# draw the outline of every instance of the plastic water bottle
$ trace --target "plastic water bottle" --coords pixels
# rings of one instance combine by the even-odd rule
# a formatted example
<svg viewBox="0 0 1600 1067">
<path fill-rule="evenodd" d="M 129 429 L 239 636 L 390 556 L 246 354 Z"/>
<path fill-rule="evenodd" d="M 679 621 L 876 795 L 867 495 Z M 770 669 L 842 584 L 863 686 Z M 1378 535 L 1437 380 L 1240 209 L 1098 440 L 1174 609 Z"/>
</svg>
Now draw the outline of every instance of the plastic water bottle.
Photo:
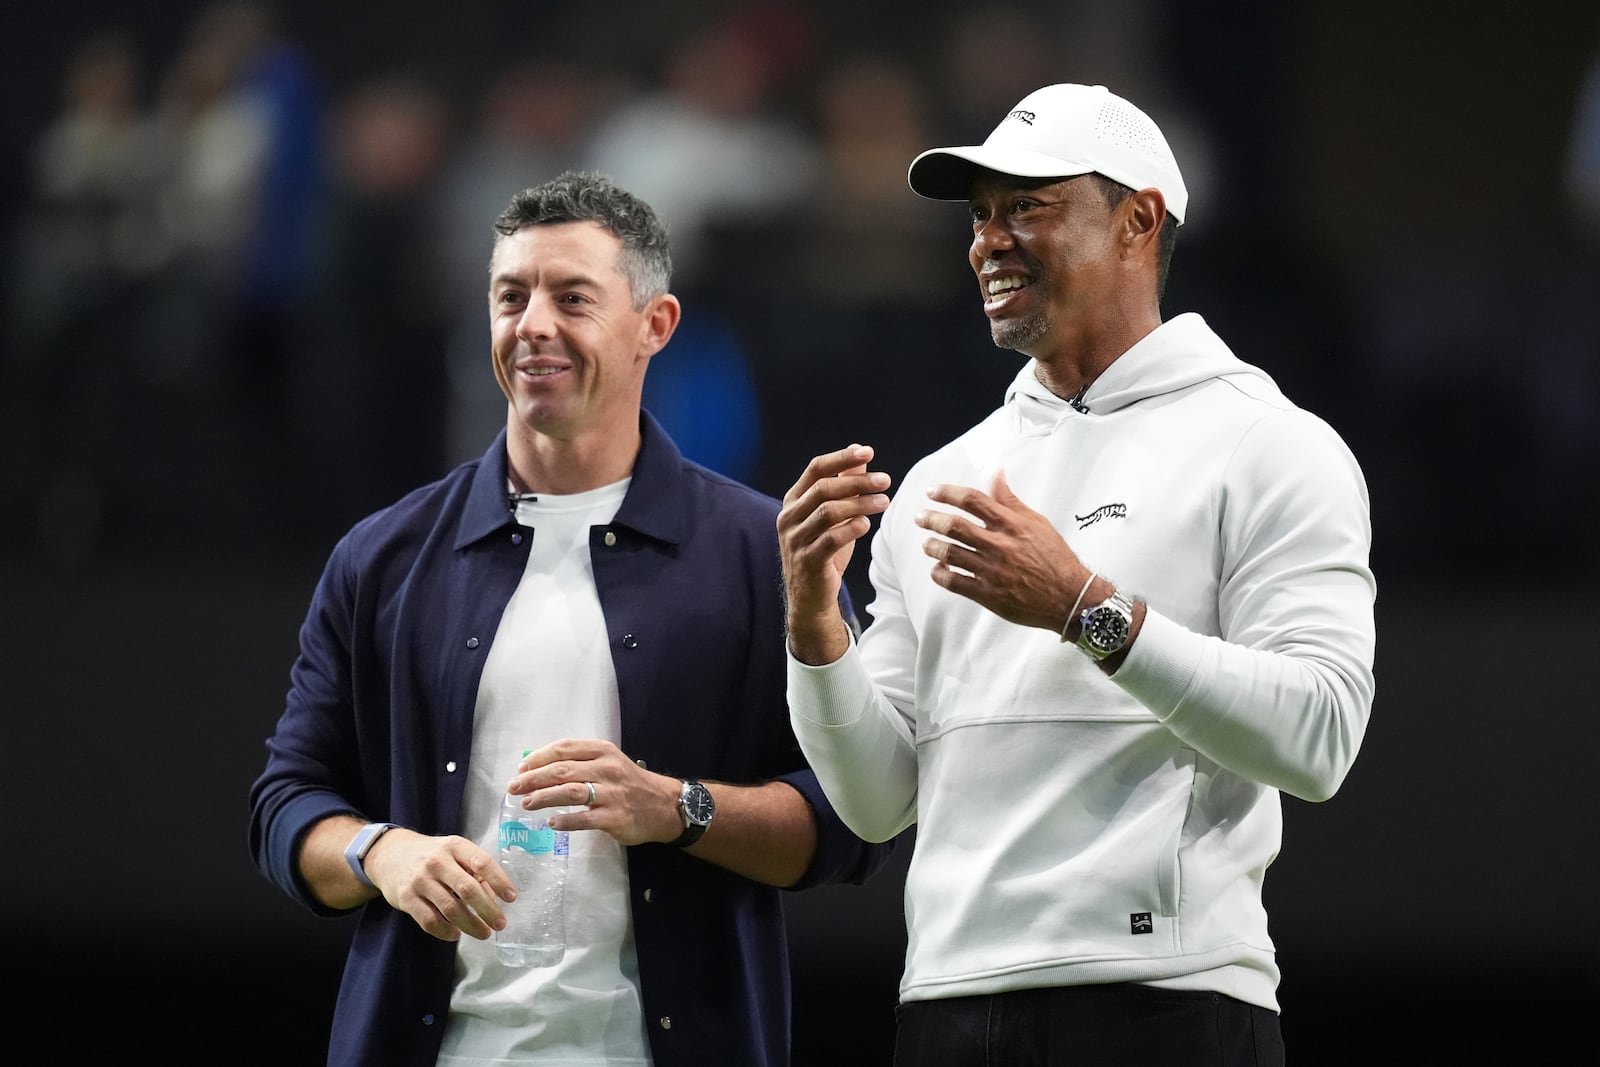
<svg viewBox="0 0 1600 1067">
<path fill-rule="evenodd" d="M 520 806 L 521 796 L 506 794 L 502 803 L 498 835 L 500 862 L 516 887 L 518 898 L 509 904 L 502 903 L 508 925 L 495 934 L 497 956 L 503 965 L 515 967 L 548 967 L 560 962 L 565 952 L 564 897 L 569 851 L 569 832 L 550 828 L 548 818 L 556 809 L 526 810 Z"/>
</svg>

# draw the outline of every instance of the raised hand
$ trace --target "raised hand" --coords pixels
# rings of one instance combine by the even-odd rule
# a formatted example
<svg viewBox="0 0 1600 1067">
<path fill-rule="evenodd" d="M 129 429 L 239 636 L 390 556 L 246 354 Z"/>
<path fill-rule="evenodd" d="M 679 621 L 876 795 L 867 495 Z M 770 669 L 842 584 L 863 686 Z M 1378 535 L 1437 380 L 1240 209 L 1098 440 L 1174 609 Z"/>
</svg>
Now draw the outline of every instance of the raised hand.
<svg viewBox="0 0 1600 1067">
<path fill-rule="evenodd" d="M 847 448 L 815 457 L 786 495 L 777 522 L 785 585 L 790 649 L 804 663 L 821 664 L 834 661 L 848 648 L 848 630 L 837 608 L 844 574 L 859 539 L 870 531 L 870 517 L 888 508 L 890 478 L 886 473 L 867 471 L 874 451 L 868 446 L 854 445 Z"/>
</svg>

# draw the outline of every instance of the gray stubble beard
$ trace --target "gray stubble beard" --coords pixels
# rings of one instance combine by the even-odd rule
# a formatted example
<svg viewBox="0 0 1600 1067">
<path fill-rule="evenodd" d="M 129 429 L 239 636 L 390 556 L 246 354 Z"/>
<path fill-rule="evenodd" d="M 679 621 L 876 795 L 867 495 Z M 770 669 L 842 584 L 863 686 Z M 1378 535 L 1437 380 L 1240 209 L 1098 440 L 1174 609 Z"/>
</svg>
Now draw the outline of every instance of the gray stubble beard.
<svg viewBox="0 0 1600 1067">
<path fill-rule="evenodd" d="M 991 320 L 991 334 L 993 342 L 998 348 L 1020 351 L 1032 346 L 1047 334 L 1049 326 L 1046 316 L 1042 313 L 1036 313 L 1020 320 L 1007 321 L 999 320 Z"/>
</svg>

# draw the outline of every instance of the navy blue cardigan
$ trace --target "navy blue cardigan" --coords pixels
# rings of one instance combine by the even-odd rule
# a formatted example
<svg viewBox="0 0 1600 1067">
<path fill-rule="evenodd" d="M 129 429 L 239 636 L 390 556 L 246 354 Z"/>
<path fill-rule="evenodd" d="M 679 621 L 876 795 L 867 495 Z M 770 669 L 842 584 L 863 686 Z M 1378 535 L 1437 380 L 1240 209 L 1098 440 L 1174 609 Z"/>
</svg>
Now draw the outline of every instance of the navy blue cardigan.
<svg viewBox="0 0 1600 1067">
<path fill-rule="evenodd" d="M 251 788 L 250 848 L 263 874 L 312 911 L 328 916 L 296 872 L 297 849 L 311 825 L 328 815 L 351 812 L 430 834 L 459 833 L 477 687 L 502 611 L 521 579 L 530 546 L 508 509 L 504 431 L 484 455 L 357 524 L 331 553 L 303 624 L 285 711 L 268 743 L 267 767 Z M 783 780 L 801 792 L 816 814 L 819 847 L 799 887 L 865 879 L 885 863 L 893 845 L 867 845 L 840 823 L 792 736 L 785 699 L 784 609 L 775 526 L 777 501 L 682 458 L 676 446 L 648 413 L 641 413 L 642 444 L 628 492 L 612 525 L 591 530 L 590 551 L 620 692 L 622 751 L 660 773 L 742 783 Z M 661 843 L 626 850 L 646 1026 L 657 1067 L 712 1063 L 787 1064 L 790 1018 L 789 966 L 780 891 L 740 877 Z M 363 906 L 347 959 L 331 1032 L 329 1064 L 432 1065 L 438 1052 L 451 993 L 454 944 L 434 939 L 380 898 Z"/>
</svg>

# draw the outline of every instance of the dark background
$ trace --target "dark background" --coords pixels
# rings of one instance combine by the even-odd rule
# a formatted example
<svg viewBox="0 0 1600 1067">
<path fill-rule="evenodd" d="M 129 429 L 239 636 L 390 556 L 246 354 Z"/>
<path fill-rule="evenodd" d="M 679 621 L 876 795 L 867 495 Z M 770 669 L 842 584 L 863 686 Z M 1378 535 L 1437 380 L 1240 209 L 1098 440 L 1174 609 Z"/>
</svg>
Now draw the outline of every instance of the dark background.
<svg viewBox="0 0 1600 1067">
<path fill-rule="evenodd" d="M 218 283 L 237 248 L 151 268 L 108 259 L 56 263 L 83 209 L 45 195 L 34 161 L 75 51 L 104 27 L 125 30 L 138 55 L 140 104 L 154 103 L 205 5 L 81 2 L 7 14 L 0 77 L 4 97 L 5 347 L 0 350 L 0 676 L 4 681 L 5 955 L 23 1000 L 12 1029 L 60 1047 L 46 1062 L 319 1063 L 349 926 L 301 913 L 253 870 L 245 845 L 246 794 L 283 701 L 300 618 L 326 552 L 348 522 L 486 444 L 497 396 L 481 346 L 454 354 L 482 312 L 451 270 L 461 235 L 451 181 L 499 174 L 472 161 L 483 93 L 500 70 L 572 64 L 585 91 L 579 133 L 664 83 L 668 58 L 704 31 L 766 14 L 770 82 L 759 107 L 868 182 L 846 188 L 827 170 L 803 193 L 760 214 L 717 205 L 700 262 L 679 261 L 686 323 L 722 329 L 680 335 L 654 370 L 652 406 L 701 457 L 779 496 L 812 454 L 859 439 L 875 444 L 892 474 L 991 409 L 1019 362 L 992 347 L 965 277 L 963 220 L 904 191 L 900 133 L 916 148 L 980 138 L 1022 93 L 1048 80 L 1104 81 L 1157 114 L 1180 152 L 1194 197 L 1164 310 L 1199 310 L 1238 351 L 1335 425 L 1360 457 L 1372 490 L 1379 633 L 1377 698 L 1365 748 L 1338 797 L 1317 807 L 1286 798 L 1284 848 L 1265 885 L 1284 976 L 1280 992 L 1291 1063 L 1564 1062 L 1600 992 L 1594 861 L 1596 700 L 1581 674 L 1600 641 L 1593 521 L 1600 442 L 1600 178 L 1579 137 L 1589 65 L 1600 52 L 1600 7 L 1401 2 L 1051 5 L 700 5 L 692 21 L 662 5 L 613 4 L 589 14 L 543 3 L 282 5 L 279 25 L 314 82 L 328 145 L 302 284 L 265 302 Z M 797 1064 L 886 1064 L 901 958 L 900 865 L 868 884 L 793 896 Z M 358 101 L 392 103 L 409 135 L 362 157 Z M 886 60 L 907 79 L 833 81 L 860 54 Z M 525 169 L 583 158 L 579 148 L 524 154 Z M 476 218 L 466 254 L 488 260 L 487 218 Z M 460 397 L 488 397 L 489 422 L 474 422 Z"/>
</svg>

